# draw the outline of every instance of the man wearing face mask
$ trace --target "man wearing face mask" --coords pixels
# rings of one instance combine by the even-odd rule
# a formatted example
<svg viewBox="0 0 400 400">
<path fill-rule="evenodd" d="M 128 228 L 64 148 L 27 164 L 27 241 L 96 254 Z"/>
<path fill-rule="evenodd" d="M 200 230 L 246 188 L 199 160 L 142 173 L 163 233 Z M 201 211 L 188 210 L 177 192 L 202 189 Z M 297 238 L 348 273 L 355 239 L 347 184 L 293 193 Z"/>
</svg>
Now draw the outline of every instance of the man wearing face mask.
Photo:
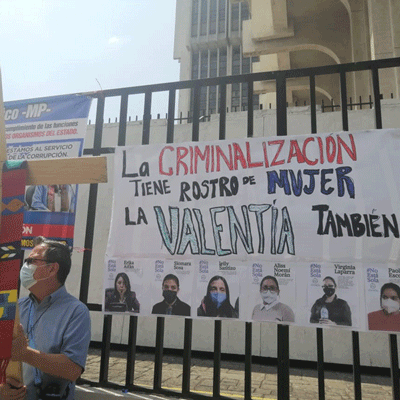
<svg viewBox="0 0 400 400">
<path fill-rule="evenodd" d="M 369 330 L 392 331 L 400 331 L 400 287 L 396 284 L 390 282 L 383 285 L 380 294 L 380 298 L 381 310 L 376 311 L 368 314 L 368 324 Z"/>
<path fill-rule="evenodd" d="M 152 314 L 174 315 L 185 316 L 190 316 L 191 310 L 190 306 L 182 301 L 177 297 L 179 290 L 179 281 L 178 277 L 172 274 L 169 274 L 164 277 L 162 284 L 162 294 L 165 299 L 161 302 L 154 305 L 152 310 Z"/>
<path fill-rule="evenodd" d="M 12 361 L 23 361 L 23 379 L 26 386 L 26 400 L 34 400 L 50 398 L 55 399 L 74 400 L 75 382 L 83 372 L 90 340 L 90 316 L 87 307 L 77 299 L 67 293 L 64 283 L 70 271 L 71 265 L 70 249 L 66 245 L 42 238 L 38 238 L 36 245 L 22 267 L 20 274 L 21 284 L 30 291 L 30 295 L 19 300 L 20 324 L 17 337 L 12 342 Z M 0 400 L 6 400 L 16 398 L 10 392 L 13 388 L 8 384 L 0 386 Z"/>
<path fill-rule="evenodd" d="M 278 282 L 276 278 L 272 276 L 265 276 L 260 283 L 260 293 L 263 303 L 255 306 L 252 315 L 252 319 L 258 321 L 271 321 L 294 322 L 295 320 L 294 313 L 290 307 L 280 302 L 279 296 L 280 292 Z"/>
<path fill-rule="evenodd" d="M 325 325 L 336 325 L 351 326 L 352 324 L 350 307 L 346 301 L 337 297 L 336 292 L 337 285 L 335 281 L 332 277 L 328 276 L 324 278 L 322 287 L 324 292 L 324 296 L 316 301 L 312 307 L 311 312 L 310 323 L 317 323 Z"/>
</svg>

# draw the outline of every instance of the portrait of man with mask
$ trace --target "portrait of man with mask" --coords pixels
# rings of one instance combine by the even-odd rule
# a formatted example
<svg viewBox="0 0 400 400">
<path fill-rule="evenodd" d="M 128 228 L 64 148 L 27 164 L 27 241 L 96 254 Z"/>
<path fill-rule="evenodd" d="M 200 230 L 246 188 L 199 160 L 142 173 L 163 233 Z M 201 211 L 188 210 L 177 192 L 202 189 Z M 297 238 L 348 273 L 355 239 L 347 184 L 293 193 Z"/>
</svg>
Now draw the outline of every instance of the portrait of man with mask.
<svg viewBox="0 0 400 400">
<path fill-rule="evenodd" d="M 191 312 L 191 307 L 187 304 L 180 300 L 177 296 L 179 292 L 179 281 L 178 277 L 173 274 L 167 274 L 164 278 L 162 284 L 162 295 L 164 300 L 154 305 L 152 310 L 152 314 L 173 315 L 186 316 L 190 316 Z"/>
<path fill-rule="evenodd" d="M 383 285 L 380 292 L 380 301 L 381 309 L 368 314 L 368 326 L 369 330 L 392 331 L 400 331 L 400 288 L 397 284 L 389 282 Z"/>
<path fill-rule="evenodd" d="M 262 300 L 262 304 L 258 304 L 253 308 L 252 319 L 256 321 L 272 321 L 295 322 L 295 318 L 294 313 L 290 307 L 280 302 L 280 291 L 278 282 L 276 278 L 268 275 L 263 278 L 260 284 L 260 295 Z"/>
<path fill-rule="evenodd" d="M 337 286 L 335 281 L 332 277 L 328 276 L 323 279 L 322 289 L 324 293 L 323 297 L 317 299 L 311 309 L 310 323 L 317 323 L 325 325 L 336 325 L 351 326 L 352 324 L 350 307 L 347 302 L 336 295 Z"/>
</svg>

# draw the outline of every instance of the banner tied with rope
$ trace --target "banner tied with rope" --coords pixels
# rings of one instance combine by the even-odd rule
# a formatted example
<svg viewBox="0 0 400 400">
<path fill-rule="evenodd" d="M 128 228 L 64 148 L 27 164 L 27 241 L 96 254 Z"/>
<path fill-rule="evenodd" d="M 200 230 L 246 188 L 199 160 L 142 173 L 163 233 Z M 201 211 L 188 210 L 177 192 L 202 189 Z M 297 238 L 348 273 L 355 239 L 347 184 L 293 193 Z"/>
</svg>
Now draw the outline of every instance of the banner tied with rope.
<svg viewBox="0 0 400 400">
<path fill-rule="evenodd" d="M 0 239 L 0 383 L 4 383 L 6 376 L 6 370 L 11 357 L 11 351 L 14 323 L 17 303 L 18 283 L 21 260 L 21 245 L 25 190 L 26 172 L 26 162 L 8 161 L 3 164 L 2 181 L 2 195 L 1 216 Z"/>
</svg>

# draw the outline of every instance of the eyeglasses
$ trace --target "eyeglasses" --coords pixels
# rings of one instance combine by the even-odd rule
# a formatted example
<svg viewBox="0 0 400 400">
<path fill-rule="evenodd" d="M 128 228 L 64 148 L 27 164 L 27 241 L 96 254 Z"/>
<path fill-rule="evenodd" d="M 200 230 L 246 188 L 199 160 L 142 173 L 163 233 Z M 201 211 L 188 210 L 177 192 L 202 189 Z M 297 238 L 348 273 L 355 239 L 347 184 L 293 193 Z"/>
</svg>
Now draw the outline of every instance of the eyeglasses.
<svg viewBox="0 0 400 400">
<path fill-rule="evenodd" d="M 278 288 L 274 286 L 262 286 L 261 291 L 268 291 L 268 290 L 273 292 L 277 292 L 278 290 Z"/>
<path fill-rule="evenodd" d="M 322 287 L 323 289 L 328 288 L 335 288 L 335 286 L 333 285 L 323 285 Z"/>
<path fill-rule="evenodd" d="M 25 259 L 25 262 L 29 264 L 34 264 L 38 262 L 44 262 L 48 264 L 49 263 L 48 260 L 44 259 L 39 259 L 30 257 Z"/>
</svg>

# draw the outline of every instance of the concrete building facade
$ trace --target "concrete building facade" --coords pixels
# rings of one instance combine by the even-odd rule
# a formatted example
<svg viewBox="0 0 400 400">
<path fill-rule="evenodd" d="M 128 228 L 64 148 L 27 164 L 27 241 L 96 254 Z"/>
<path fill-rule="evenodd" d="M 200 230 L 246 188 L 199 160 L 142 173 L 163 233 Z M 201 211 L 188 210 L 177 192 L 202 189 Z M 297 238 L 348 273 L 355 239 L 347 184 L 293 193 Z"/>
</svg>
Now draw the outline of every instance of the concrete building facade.
<svg viewBox="0 0 400 400">
<path fill-rule="evenodd" d="M 214 76 L 205 72 L 205 68 L 201 69 L 201 51 L 212 51 L 214 45 L 227 44 L 228 60 L 226 74 L 235 74 L 239 72 L 238 68 L 231 68 L 229 64 L 235 65 L 235 51 L 239 50 L 242 63 L 241 73 L 294 69 L 396 57 L 400 55 L 400 29 L 396 23 L 400 16 L 400 0 L 308 0 L 304 1 L 282 0 L 249 0 L 245 1 L 231 0 L 177 0 L 177 13 L 174 57 L 181 62 L 181 80 L 192 79 Z M 340 104 L 339 76 L 319 76 L 316 81 L 317 102 Z M 353 102 L 366 101 L 372 93 L 370 77 L 368 73 L 349 74 L 347 81 L 347 91 Z M 288 81 L 287 100 L 289 104 L 309 104 L 309 80 L 302 78 Z M 393 68 L 380 72 L 380 87 L 383 98 L 398 97 L 400 79 L 399 72 Z M 275 105 L 275 85 L 270 82 L 256 82 L 255 93 L 260 95 L 259 102 L 265 108 Z M 225 3 L 226 21 L 226 29 L 223 34 L 217 33 L 209 34 L 221 16 L 218 7 Z M 180 99 L 180 111 L 190 110 L 190 94 L 181 94 Z M 228 99 L 237 97 L 235 88 L 228 89 Z M 196 57 L 196 51 L 200 52 L 200 63 Z M 215 107 L 209 107 L 209 111 L 214 113 Z M 195 70 L 197 62 L 200 66 L 199 71 Z M 248 106 L 245 100 L 241 105 Z M 235 104 L 232 99 L 231 108 Z"/>
<path fill-rule="evenodd" d="M 247 2 L 232 3 L 228 0 L 177 0 L 174 52 L 174 58 L 180 61 L 180 80 L 186 80 L 244 74 L 252 72 L 252 63 L 259 59 L 256 57 L 243 57 L 242 32 L 243 22 L 249 18 L 249 7 Z M 229 110 L 238 111 L 247 109 L 248 104 L 246 83 L 238 83 L 227 87 L 227 106 Z M 201 88 L 200 99 L 200 112 L 202 116 L 218 113 L 219 107 L 219 88 L 215 86 Z M 189 113 L 192 107 L 191 91 L 179 91 L 179 110 L 185 116 Z M 255 96 L 254 105 L 258 108 L 258 96 Z"/>
</svg>

